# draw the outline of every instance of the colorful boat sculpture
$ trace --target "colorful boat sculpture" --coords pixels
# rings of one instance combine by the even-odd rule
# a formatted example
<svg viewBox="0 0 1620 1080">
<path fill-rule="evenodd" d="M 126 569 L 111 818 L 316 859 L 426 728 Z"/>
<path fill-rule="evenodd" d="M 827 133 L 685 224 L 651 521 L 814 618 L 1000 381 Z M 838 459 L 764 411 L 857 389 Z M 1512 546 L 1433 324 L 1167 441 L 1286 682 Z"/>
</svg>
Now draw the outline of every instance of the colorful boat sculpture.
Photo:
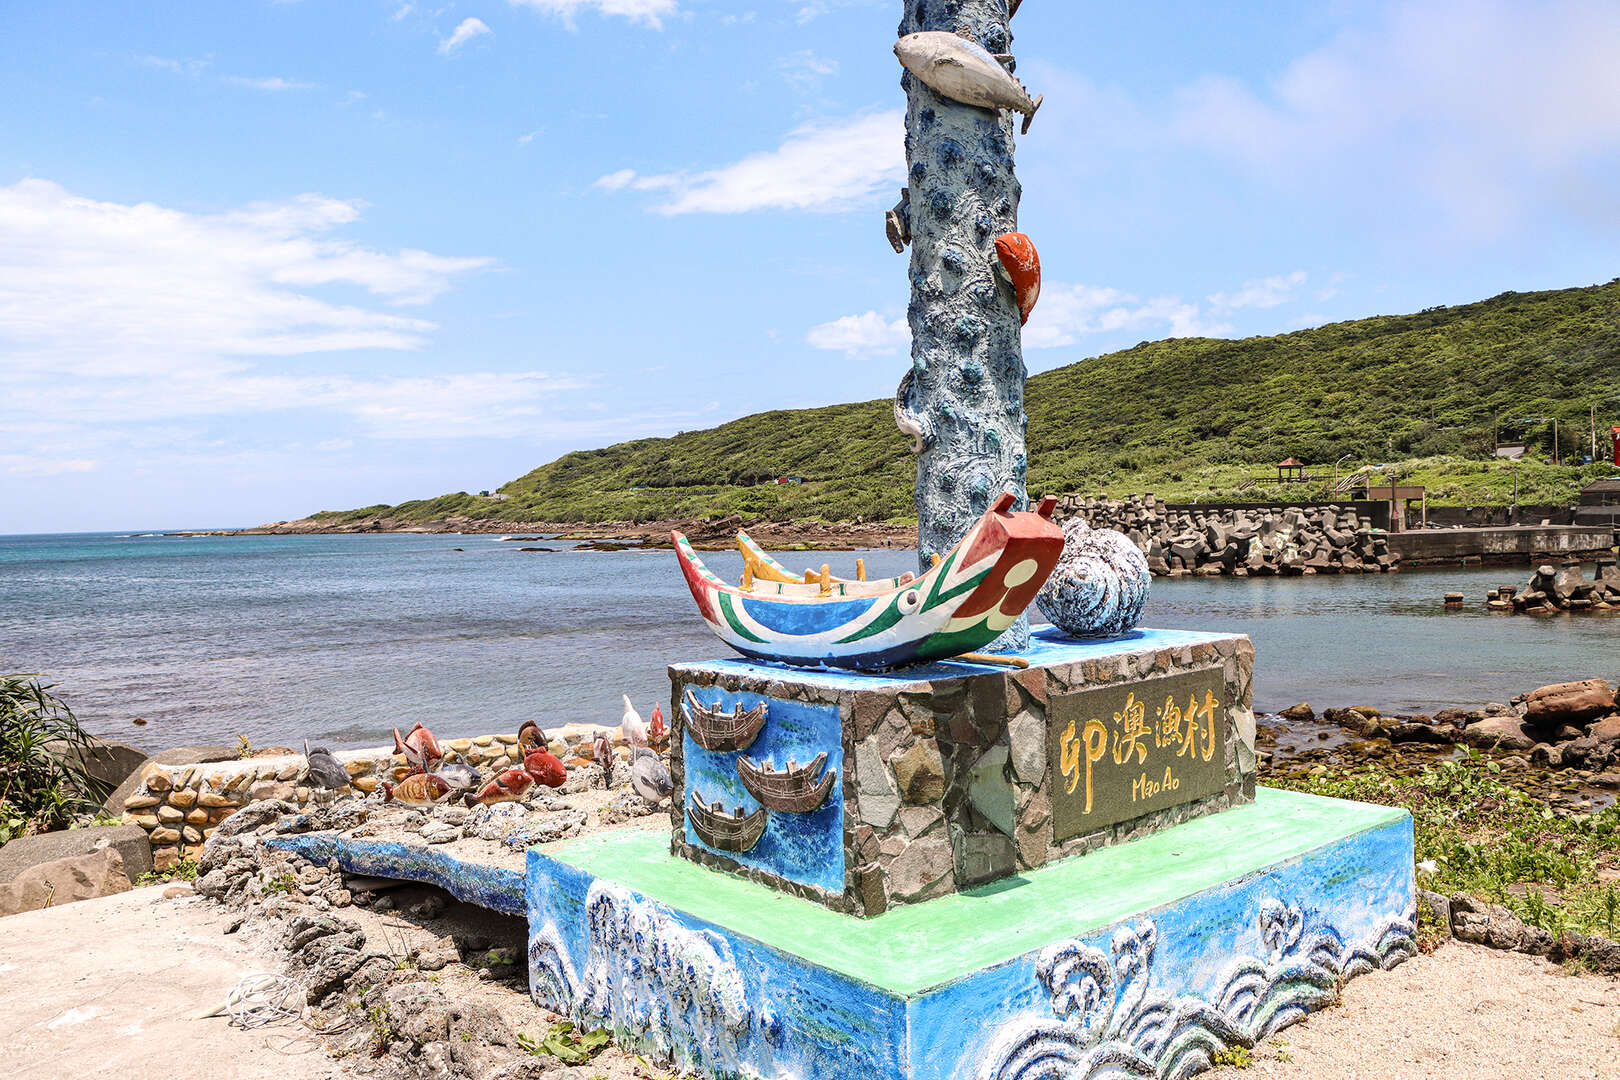
<svg viewBox="0 0 1620 1080">
<path fill-rule="evenodd" d="M 740 806 L 732 813 L 727 813 L 719 800 L 707 805 L 700 795 L 693 791 L 687 810 L 689 820 L 701 840 L 713 849 L 735 853 L 745 853 L 755 846 L 763 834 L 768 820 L 768 812 L 763 807 L 746 816 Z"/>
<path fill-rule="evenodd" d="M 767 703 L 761 702 L 745 712 L 740 704 L 729 714 L 719 706 L 710 707 L 702 704 L 689 688 L 682 703 L 687 730 L 696 744 L 706 750 L 717 752 L 729 752 L 747 749 L 755 740 L 766 722 L 768 711 Z"/>
<path fill-rule="evenodd" d="M 740 756 L 737 762 L 738 774 L 748 792 L 768 810 L 791 813 L 808 813 L 820 807 L 831 790 L 837 773 L 833 771 L 822 773 L 829 755 L 824 751 L 808 764 L 802 765 L 790 758 L 785 769 L 778 771 L 769 762 L 759 763 Z"/>
<path fill-rule="evenodd" d="M 747 657 L 797 666 L 879 670 L 944 659 L 982 649 L 1010 626 L 1031 603 L 1060 558 L 1064 543 L 1063 531 L 1050 519 L 1057 499 L 1049 495 L 1035 512 L 1013 512 L 1013 495 L 1004 493 L 958 544 L 923 575 L 867 581 L 835 580 L 824 574 L 814 582 L 764 580 L 745 571 L 746 588 L 724 582 L 704 565 L 683 533 L 671 533 L 686 581 L 704 619 L 722 640 Z"/>
</svg>

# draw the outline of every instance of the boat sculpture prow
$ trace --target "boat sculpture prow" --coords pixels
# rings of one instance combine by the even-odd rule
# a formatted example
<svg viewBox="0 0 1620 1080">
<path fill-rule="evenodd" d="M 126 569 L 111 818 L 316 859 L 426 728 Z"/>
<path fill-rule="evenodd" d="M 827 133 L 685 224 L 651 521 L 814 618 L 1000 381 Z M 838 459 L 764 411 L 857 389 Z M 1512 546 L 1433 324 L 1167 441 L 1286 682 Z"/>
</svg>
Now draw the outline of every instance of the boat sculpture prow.
<svg viewBox="0 0 1620 1080">
<path fill-rule="evenodd" d="M 670 534 L 684 575 L 702 616 L 717 636 L 748 657 L 798 666 L 878 670 L 943 659 L 981 649 L 1008 628 L 1028 607 L 1062 555 L 1063 532 L 1051 519 L 1056 500 L 1049 495 L 1034 512 L 1013 512 L 1014 495 L 1004 493 L 957 544 L 916 580 L 790 582 L 753 580 L 749 589 L 725 582 L 706 567 L 682 532 Z"/>
</svg>

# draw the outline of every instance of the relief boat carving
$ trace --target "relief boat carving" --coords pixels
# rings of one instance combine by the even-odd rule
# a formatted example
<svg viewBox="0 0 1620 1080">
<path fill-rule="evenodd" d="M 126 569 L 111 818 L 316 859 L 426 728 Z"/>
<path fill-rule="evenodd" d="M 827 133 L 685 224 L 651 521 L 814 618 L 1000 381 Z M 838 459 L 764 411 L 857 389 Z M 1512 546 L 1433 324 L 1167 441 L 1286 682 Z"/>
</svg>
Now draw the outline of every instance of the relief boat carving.
<svg viewBox="0 0 1620 1080">
<path fill-rule="evenodd" d="M 812 762 L 802 765 L 790 758 L 784 770 L 777 771 L 769 761 L 758 763 L 741 756 L 737 764 L 738 774 L 749 793 L 769 810 L 793 813 L 807 813 L 815 810 L 823 804 L 831 790 L 836 777 L 836 771 L 822 772 L 829 756 L 823 751 Z"/>
<path fill-rule="evenodd" d="M 688 731 L 699 747 L 716 752 L 729 752 L 747 749 L 755 741 L 767 720 L 768 708 L 764 701 L 745 712 L 740 704 L 730 714 L 717 705 L 712 707 L 703 705 L 689 688 L 683 701 L 683 711 Z"/>
<path fill-rule="evenodd" d="M 693 791 L 687 811 L 688 818 L 699 837 L 705 844 L 717 850 L 735 853 L 746 853 L 757 844 L 764 832 L 768 819 L 768 812 L 764 807 L 746 816 L 740 806 L 728 814 L 719 799 L 706 804 L 701 795 Z"/>
</svg>

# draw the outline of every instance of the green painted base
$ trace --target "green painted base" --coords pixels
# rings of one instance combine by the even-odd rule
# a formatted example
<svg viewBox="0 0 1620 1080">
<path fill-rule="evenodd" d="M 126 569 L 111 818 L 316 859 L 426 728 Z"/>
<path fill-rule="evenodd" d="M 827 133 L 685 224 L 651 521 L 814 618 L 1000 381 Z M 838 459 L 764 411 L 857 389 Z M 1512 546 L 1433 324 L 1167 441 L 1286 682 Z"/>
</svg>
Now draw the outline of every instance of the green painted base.
<svg viewBox="0 0 1620 1080">
<path fill-rule="evenodd" d="M 1171 1057 L 1260 1037 L 1327 1000 L 1343 976 L 1404 957 L 1411 935 L 1412 859 L 1410 818 L 1400 810 L 1261 788 L 1255 802 L 967 892 L 861 919 L 672 857 L 660 836 L 640 831 L 597 834 L 531 851 L 527 886 L 531 929 L 531 986 L 540 1003 L 619 1033 L 706 1075 L 1013 1080 L 1026 1076 L 1087 1076 L 1079 1058 L 1130 1052 L 1155 1071 Z M 722 1041 L 700 1021 L 705 1009 L 659 1020 L 657 1002 L 701 997 L 681 988 L 682 973 L 706 969 L 697 984 L 725 989 L 733 1024 Z M 1169 1045 L 1165 1024 L 1126 1023 L 1151 1002 L 1205 1011 L 1185 1019 L 1192 1043 Z M 1077 1054 L 1073 1069 L 1025 1071 L 1033 1061 L 1067 1060 Z M 1079 1017 L 1086 1002 L 1106 1002 L 1108 1016 Z"/>
</svg>

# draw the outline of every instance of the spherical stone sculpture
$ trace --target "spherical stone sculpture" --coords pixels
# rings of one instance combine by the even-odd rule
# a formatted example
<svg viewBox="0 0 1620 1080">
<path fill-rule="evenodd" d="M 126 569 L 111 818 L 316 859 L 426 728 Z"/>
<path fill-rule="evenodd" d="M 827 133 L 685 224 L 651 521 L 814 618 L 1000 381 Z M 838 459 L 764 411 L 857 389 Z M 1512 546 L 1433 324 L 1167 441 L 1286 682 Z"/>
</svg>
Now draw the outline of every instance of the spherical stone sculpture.
<svg viewBox="0 0 1620 1080">
<path fill-rule="evenodd" d="M 1065 547 L 1060 562 L 1036 598 L 1038 610 L 1053 624 L 1073 637 L 1110 637 L 1122 635 L 1134 627 L 1147 603 L 1151 579 L 1145 555 L 1122 533 L 1107 529 L 1093 529 L 1077 515 L 1064 523 Z"/>
</svg>

